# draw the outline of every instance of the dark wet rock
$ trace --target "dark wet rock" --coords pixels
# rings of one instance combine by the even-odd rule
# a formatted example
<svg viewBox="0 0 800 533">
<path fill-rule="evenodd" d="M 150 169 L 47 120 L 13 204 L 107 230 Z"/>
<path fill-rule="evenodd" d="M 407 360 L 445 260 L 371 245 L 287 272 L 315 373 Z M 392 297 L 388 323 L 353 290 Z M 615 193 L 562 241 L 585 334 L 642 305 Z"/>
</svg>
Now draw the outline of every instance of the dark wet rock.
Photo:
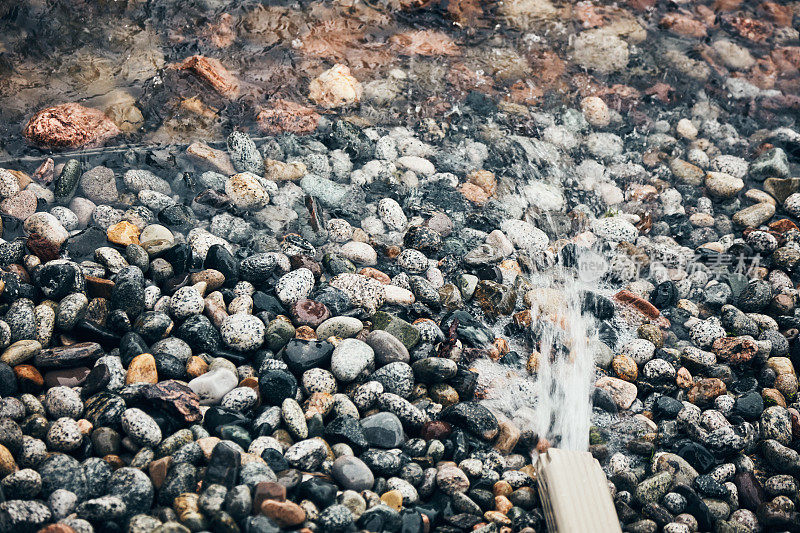
<svg viewBox="0 0 800 533">
<path fill-rule="evenodd" d="M 360 421 L 364 436 L 370 445 L 388 449 L 397 447 L 404 442 L 405 438 L 402 425 L 399 419 L 394 414 L 388 413 L 376 413 L 376 414 L 366 417 Z"/>
<path fill-rule="evenodd" d="M 498 434 L 499 428 L 497 419 L 487 408 L 480 404 L 475 402 L 462 402 L 442 410 L 441 419 L 456 426 L 464 428 L 485 440 L 491 440 Z"/>
</svg>

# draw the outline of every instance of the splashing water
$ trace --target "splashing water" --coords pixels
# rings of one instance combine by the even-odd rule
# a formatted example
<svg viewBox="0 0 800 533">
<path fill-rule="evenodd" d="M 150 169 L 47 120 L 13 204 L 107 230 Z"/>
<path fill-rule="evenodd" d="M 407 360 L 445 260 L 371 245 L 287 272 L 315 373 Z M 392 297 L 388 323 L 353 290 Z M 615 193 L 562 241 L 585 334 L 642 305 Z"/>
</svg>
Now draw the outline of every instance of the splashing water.
<svg viewBox="0 0 800 533">
<path fill-rule="evenodd" d="M 595 354 L 599 348 L 598 321 L 582 304 L 586 290 L 602 294 L 607 290 L 599 285 L 607 265 L 601 255 L 591 250 L 584 250 L 576 257 L 576 268 L 568 269 L 558 266 L 531 276 L 532 289 L 529 293 L 531 308 L 530 344 L 538 355 L 526 368 L 512 368 L 487 360 L 476 362 L 481 378 L 486 381 L 488 393 L 484 402 L 487 407 L 508 417 L 522 431 L 523 437 L 532 448 L 546 441 L 549 445 L 571 450 L 584 450 L 588 449 L 592 410 L 591 395 L 595 378 Z"/>
</svg>

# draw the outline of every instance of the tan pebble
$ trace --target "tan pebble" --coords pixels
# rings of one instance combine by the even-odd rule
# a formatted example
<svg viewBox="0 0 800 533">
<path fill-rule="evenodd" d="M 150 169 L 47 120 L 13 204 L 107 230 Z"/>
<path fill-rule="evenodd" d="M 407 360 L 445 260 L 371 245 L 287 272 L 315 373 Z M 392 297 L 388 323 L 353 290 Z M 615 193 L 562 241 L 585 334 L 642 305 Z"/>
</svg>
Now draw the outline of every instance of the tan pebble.
<svg viewBox="0 0 800 533">
<path fill-rule="evenodd" d="M 145 383 L 153 384 L 158 383 L 158 378 L 155 359 L 152 354 L 147 353 L 136 356 L 130 363 L 126 376 L 126 384 Z"/>
<path fill-rule="evenodd" d="M 688 218 L 691 224 L 696 227 L 713 227 L 715 222 L 713 216 L 709 214 L 705 213 L 694 213 Z"/>
<path fill-rule="evenodd" d="M 219 437 L 215 437 L 206 437 L 199 439 L 195 441 L 201 449 L 207 461 L 211 456 L 211 454 L 214 448 L 220 441 Z"/>
<path fill-rule="evenodd" d="M 476 170 L 468 175 L 467 178 L 469 182 L 481 188 L 490 196 L 494 194 L 496 189 L 497 183 L 495 176 L 492 172 L 485 170 Z"/>
<path fill-rule="evenodd" d="M 402 507 L 403 499 L 402 494 L 397 490 L 390 490 L 381 495 L 380 499 L 383 503 L 399 512 Z"/>
<path fill-rule="evenodd" d="M 484 189 L 472 183 L 465 183 L 461 185 L 460 190 L 463 196 L 468 200 L 479 205 L 487 202 L 490 196 Z"/>
<path fill-rule="evenodd" d="M 309 98 L 317 104 L 323 107 L 330 108 L 340 107 L 359 102 L 363 93 L 362 87 L 356 78 L 352 76 L 348 67 L 341 64 L 337 64 L 330 69 L 324 72 L 309 84 Z"/>
<path fill-rule="evenodd" d="M 601 98 L 594 96 L 585 97 L 581 102 L 581 109 L 585 118 L 592 126 L 599 127 L 607 127 L 610 122 L 611 117 L 609 109 L 607 105 Z"/>
<path fill-rule="evenodd" d="M 190 281 L 192 284 L 196 284 L 202 281 L 206 283 L 207 290 L 214 291 L 221 287 L 225 280 L 224 274 L 214 269 L 206 269 L 201 271 L 190 274 Z"/>
<path fill-rule="evenodd" d="M 693 140 L 697 138 L 698 130 L 690 120 L 686 118 L 682 118 L 684 119 L 679 120 L 676 126 L 676 131 L 682 138 L 689 140 Z"/>
<path fill-rule="evenodd" d="M 507 525 L 511 525 L 511 519 L 504 514 L 498 511 L 488 511 L 484 513 L 484 518 L 490 522 L 500 524 Z"/>
<path fill-rule="evenodd" d="M 139 244 L 139 237 L 140 231 L 137 226 L 127 221 L 122 221 L 109 227 L 107 231 L 107 239 L 111 242 L 123 246 L 127 246 L 131 244 Z"/>
<path fill-rule="evenodd" d="M 757 189 L 750 189 L 745 192 L 744 197 L 747 199 L 757 203 L 769 203 L 776 206 L 776 200 L 772 196 L 765 192 L 761 190 Z"/>
<path fill-rule="evenodd" d="M 194 378 L 204 374 L 209 371 L 208 370 L 209 365 L 201 358 L 197 356 L 192 356 L 187 363 L 186 368 L 187 373 L 190 377 Z"/>
</svg>

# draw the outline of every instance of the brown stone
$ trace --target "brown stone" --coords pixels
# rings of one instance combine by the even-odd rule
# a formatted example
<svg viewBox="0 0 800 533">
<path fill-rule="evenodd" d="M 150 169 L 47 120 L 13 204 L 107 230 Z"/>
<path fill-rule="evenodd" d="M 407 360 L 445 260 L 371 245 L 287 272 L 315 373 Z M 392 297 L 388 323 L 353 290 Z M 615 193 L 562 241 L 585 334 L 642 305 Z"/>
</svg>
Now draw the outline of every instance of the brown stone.
<svg viewBox="0 0 800 533">
<path fill-rule="evenodd" d="M 403 500 L 402 494 L 397 490 L 390 490 L 382 494 L 380 498 L 381 502 L 394 509 L 399 512 L 402 508 Z"/>
<path fill-rule="evenodd" d="M 493 486 L 493 494 L 496 496 L 506 496 L 512 493 L 514 490 L 508 481 L 502 480 L 496 482 Z"/>
<path fill-rule="evenodd" d="M 788 410 L 790 416 L 792 431 L 792 435 L 794 439 L 800 438 L 800 412 L 796 409 L 792 407 L 789 407 Z"/>
<path fill-rule="evenodd" d="M 777 377 L 774 384 L 774 388 L 778 390 L 784 397 L 791 400 L 796 397 L 798 390 L 798 378 L 793 374 L 784 373 L 778 376 Z"/>
<path fill-rule="evenodd" d="M 21 390 L 25 392 L 37 392 L 44 384 L 44 380 L 40 372 L 33 365 L 22 364 L 24 365 L 18 365 L 13 368 L 19 385 Z"/>
<path fill-rule="evenodd" d="M 313 392 L 303 404 L 303 408 L 306 418 L 309 419 L 316 414 L 320 414 L 324 418 L 329 414 L 334 404 L 334 399 L 332 394 L 324 392 Z"/>
<path fill-rule="evenodd" d="M 191 378 L 195 378 L 200 376 L 208 372 L 209 365 L 201 357 L 197 356 L 192 356 L 189 360 L 186 365 L 186 369 L 187 373 Z"/>
<path fill-rule="evenodd" d="M 44 384 L 49 388 L 59 386 L 74 387 L 81 386 L 84 382 L 92 369 L 84 366 L 79 367 L 49 371 L 44 374 Z"/>
<path fill-rule="evenodd" d="M 795 370 L 792 363 L 790 358 L 786 357 L 772 357 L 767 360 L 767 366 L 774 371 L 777 375 L 786 374 L 786 373 L 795 375 Z"/>
<path fill-rule="evenodd" d="M 115 285 L 113 281 L 106 279 L 93 276 L 85 276 L 87 291 L 87 295 L 90 299 L 101 298 L 108 300 L 111 296 L 112 291 Z"/>
<path fill-rule="evenodd" d="M 676 34 L 696 38 L 703 38 L 707 35 L 706 31 L 707 29 L 705 24 L 697 20 L 693 19 L 687 15 L 679 13 L 666 13 L 659 22 L 660 26 L 667 29 Z"/>
<path fill-rule="evenodd" d="M 306 518 L 306 513 L 297 503 L 286 501 L 266 500 L 262 503 L 261 510 L 262 513 L 277 522 L 280 527 L 293 527 L 302 524 Z"/>
<path fill-rule="evenodd" d="M 126 376 L 126 384 L 144 383 L 153 384 L 158 383 L 158 378 L 155 359 L 153 355 L 148 353 L 143 353 L 134 358 L 129 365 Z"/>
<path fill-rule="evenodd" d="M 797 230 L 798 228 L 795 223 L 788 219 L 781 219 L 771 223 L 767 225 L 771 230 L 780 233 L 784 233 L 791 230 Z"/>
<path fill-rule="evenodd" d="M 158 490 L 162 486 L 168 471 L 172 463 L 172 456 L 167 456 L 151 461 L 148 467 L 149 476 L 154 486 Z"/>
<path fill-rule="evenodd" d="M 111 454 L 103 457 L 103 460 L 109 464 L 114 470 L 127 466 L 125 462 L 120 456 Z"/>
<path fill-rule="evenodd" d="M 516 446 L 521 436 L 521 430 L 508 418 L 504 416 L 497 416 L 500 429 L 493 448 L 504 455 L 510 453 Z"/>
<path fill-rule="evenodd" d="M 190 274 L 190 282 L 192 285 L 200 282 L 205 282 L 208 291 L 214 291 L 222 286 L 225 280 L 224 274 L 214 269 L 207 269 Z"/>
<path fill-rule="evenodd" d="M 637 296 L 633 293 L 627 290 L 621 290 L 612 297 L 620 303 L 625 304 L 635 309 L 651 320 L 660 317 L 660 311 L 649 302 Z"/>
<path fill-rule="evenodd" d="M 127 221 L 123 221 L 112 225 L 107 230 L 107 238 L 109 242 L 123 246 L 127 246 L 131 244 L 139 244 L 139 237 L 140 231 L 137 226 Z"/>
<path fill-rule="evenodd" d="M 475 170 L 467 176 L 468 182 L 479 187 L 485 191 L 487 195 L 491 196 L 495 193 L 497 185 L 497 181 L 494 174 L 492 172 L 484 170 Z"/>
<path fill-rule="evenodd" d="M 430 399 L 436 403 L 441 404 L 444 408 L 455 404 L 459 402 L 459 396 L 456 390 L 451 386 L 445 383 L 437 383 L 430 387 L 429 395 Z"/>
<path fill-rule="evenodd" d="M 143 398 L 177 415 L 187 423 L 191 423 L 199 421 L 202 417 L 199 406 L 199 397 L 189 387 L 184 384 L 174 380 L 167 380 L 143 388 L 142 391 Z"/>
<path fill-rule="evenodd" d="M 365 276 L 376 280 L 385 285 L 387 284 L 391 284 L 391 280 L 390 276 L 384 273 L 379 270 L 372 267 L 366 267 L 361 269 L 358 273 Z"/>
<path fill-rule="evenodd" d="M 684 367 L 680 367 L 677 372 L 676 383 L 680 389 L 689 389 L 694 385 L 694 381 L 689 370 Z"/>
<path fill-rule="evenodd" d="M 83 106 L 75 103 L 67 103 L 44 109 L 35 114 L 28 122 L 24 129 L 23 134 L 28 141 L 43 148 L 72 148 L 101 146 L 104 142 L 118 135 L 120 131 L 113 121 L 104 115 L 101 111 Z"/>
<path fill-rule="evenodd" d="M 264 501 L 273 500 L 280 502 L 284 502 L 286 499 L 286 487 L 280 483 L 274 482 L 260 482 L 255 485 L 253 496 L 253 512 L 258 514 Z"/>
<path fill-rule="evenodd" d="M 31 250 L 32 253 L 42 260 L 42 262 L 46 262 L 60 258 L 60 253 L 61 245 L 47 239 L 38 233 L 34 233 L 29 236 L 26 242 L 27 247 Z"/>
<path fill-rule="evenodd" d="M 777 405 L 785 408 L 787 405 L 786 401 L 784 397 L 778 389 L 772 388 L 764 388 L 761 394 L 764 401 L 765 408 L 766 407 Z"/>
<path fill-rule="evenodd" d="M 59 523 L 51 524 L 39 529 L 37 533 L 75 533 L 75 530 L 69 526 L 65 524 Z"/>
<path fill-rule="evenodd" d="M 0 444 L 0 477 L 4 477 L 14 472 L 18 469 L 13 456 L 11 453 L 4 445 Z"/>
<path fill-rule="evenodd" d="M 481 205 L 485 203 L 489 200 L 490 196 L 485 190 L 477 185 L 468 182 L 461 185 L 460 191 L 466 199 L 476 204 Z"/>
<path fill-rule="evenodd" d="M 704 405 L 713 401 L 716 397 L 726 393 L 727 388 L 724 382 L 717 378 L 708 378 L 699 380 L 687 393 L 687 400 L 691 403 L 698 405 Z"/>
<path fill-rule="evenodd" d="M 283 132 L 288 132 L 298 134 L 307 134 L 316 130 L 321 117 L 314 109 L 292 101 L 281 99 L 273 99 L 268 102 L 268 106 L 260 111 L 256 119 L 260 128 L 265 132 L 273 135 Z"/>
<path fill-rule="evenodd" d="M 310 326 L 303 325 L 295 329 L 295 337 L 302 340 L 317 340 L 316 333 Z"/>
<path fill-rule="evenodd" d="M 227 98 L 234 99 L 239 95 L 239 80 L 228 71 L 218 59 L 206 57 L 201 55 L 195 55 L 185 59 L 181 64 L 177 65 L 177 69 L 187 69 L 192 71 L 199 77 L 207 82 L 221 95 Z"/>
<path fill-rule="evenodd" d="M 104 354 L 102 348 L 98 343 L 90 342 L 84 342 L 82 343 L 76 343 L 66 346 L 44 349 L 35 356 L 34 360 L 34 364 L 39 370 L 51 368 L 70 368 L 81 365 L 92 363 L 98 358 Z"/>
<path fill-rule="evenodd" d="M 258 378 L 254 376 L 250 376 L 242 380 L 239 385 L 241 387 L 246 387 L 254 389 L 259 394 L 259 383 Z"/>
<path fill-rule="evenodd" d="M 738 364 L 748 362 L 754 357 L 758 350 L 758 345 L 753 339 L 745 337 L 721 337 L 714 341 L 712 347 L 712 352 L 721 360 L 733 364 Z"/>
<path fill-rule="evenodd" d="M 633 358 L 625 354 L 618 354 L 613 359 L 611 365 L 617 377 L 626 381 L 635 382 L 638 377 L 638 368 L 636 363 Z"/>
</svg>

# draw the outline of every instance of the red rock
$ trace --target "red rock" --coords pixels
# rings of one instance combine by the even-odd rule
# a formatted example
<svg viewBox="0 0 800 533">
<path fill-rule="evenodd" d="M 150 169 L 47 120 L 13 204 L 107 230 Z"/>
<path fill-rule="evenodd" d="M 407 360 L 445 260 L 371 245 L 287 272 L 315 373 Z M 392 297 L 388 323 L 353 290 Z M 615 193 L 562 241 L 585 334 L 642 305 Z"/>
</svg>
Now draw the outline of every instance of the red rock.
<svg viewBox="0 0 800 533">
<path fill-rule="evenodd" d="M 280 502 L 286 501 L 286 487 L 276 482 L 260 482 L 255 485 L 253 496 L 253 513 L 259 513 L 263 503 L 268 500 L 274 500 Z"/>
<path fill-rule="evenodd" d="M 46 262 L 60 258 L 60 245 L 57 244 L 50 240 L 45 238 L 38 233 L 34 233 L 29 236 L 26 244 L 33 254 L 40 258 L 42 262 Z"/>
<path fill-rule="evenodd" d="M 685 36 L 699 38 L 704 38 L 707 34 L 705 24 L 699 21 L 694 19 L 687 15 L 678 13 L 667 13 L 662 18 L 659 23 L 661 27 L 663 27 L 674 33 Z"/>
<path fill-rule="evenodd" d="M 44 148 L 72 148 L 100 146 L 106 141 L 120 134 L 120 130 L 115 123 L 99 110 L 88 108 L 76 103 L 67 103 L 44 109 L 32 116 L 25 127 L 23 133 L 26 139 L 30 142 Z"/>
<path fill-rule="evenodd" d="M 304 299 L 297 302 L 291 307 L 290 312 L 292 316 L 294 324 L 300 326 L 307 326 L 315 328 L 331 316 L 330 312 L 326 306 L 322 303 L 308 299 Z"/>
<path fill-rule="evenodd" d="M 272 134 L 287 132 L 298 134 L 305 134 L 313 132 L 317 129 L 321 116 L 312 108 L 298 103 L 283 99 L 276 99 L 269 102 L 269 107 L 260 111 L 256 119 L 261 129 L 267 133 Z"/>
<path fill-rule="evenodd" d="M 22 364 L 14 367 L 13 369 L 20 387 L 25 392 L 36 392 L 43 386 L 44 380 L 41 374 L 34 366 Z"/>
<path fill-rule="evenodd" d="M 783 219 L 776 221 L 769 224 L 768 227 L 772 230 L 779 233 L 784 233 L 791 230 L 797 230 L 798 228 L 795 223 L 788 219 Z"/>
<path fill-rule="evenodd" d="M 221 95 L 227 98 L 234 99 L 239 96 L 240 88 L 239 80 L 225 68 L 221 62 L 215 58 L 211 58 L 200 55 L 195 55 L 187 58 L 175 68 L 191 70 L 198 76 L 204 80 Z"/>
<path fill-rule="evenodd" d="M 172 456 L 166 456 L 151 462 L 148 466 L 148 472 L 151 480 L 156 489 L 160 489 L 165 479 L 172 462 Z"/>
<path fill-rule="evenodd" d="M 721 18 L 723 28 L 753 42 L 764 42 L 771 36 L 774 30 L 773 25 L 766 21 L 740 16 L 722 15 Z"/>
<path fill-rule="evenodd" d="M 717 378 L 708 378 L 698 381 L 687 393 L 687 400 L 691 403 L 698 405 L 704 405 L 710 403 L 718 396 L 726 393 L 727 388 L 724 382 Z"/>
<path fill-rule="evenodd" d="M 68 525 L 59 523 L 51 524 L 39 529 L 37 533 L 75 533 L 75 530 Z"/>
<path fill-rule="evenodd" d="M 282 502 L 274 500 L 266 500 L 262 503 L 261 510 L 262 513 L 277 522 L 280 527 L 293 527 L 299 525 L 305 521 L 306 517 L 305 511 L 296 503 L 286 501 Z"/>
<path fill-rule="evenodd" d="M 731 364 L 738 364 L 750 361 L 754 357 L 758 350 L 758 345 L 754 340 L 744 337 L 722 337 L 715 340 L 712 346 L 712 351 L 720 360 L 725 361 Z"/>
<path fill-rule="evenodd" d="M 448 437 L 452 431 L 452 427 L 449 423 L 442 421 L 429 421 L 424 424 L 420 433 L 420 437 L 426 440 L 434 439 L 438 439 L 442 440 Z"/>
<path fill-rule="evenodd" d="M 639 297 L 627 290 L 621 290 L 612 297 L 620 303 L 633 307 L 648 318 L 653 319 L 657 319 L 660 315 L 660 311 L 649 302 Z"/>
</svg>

